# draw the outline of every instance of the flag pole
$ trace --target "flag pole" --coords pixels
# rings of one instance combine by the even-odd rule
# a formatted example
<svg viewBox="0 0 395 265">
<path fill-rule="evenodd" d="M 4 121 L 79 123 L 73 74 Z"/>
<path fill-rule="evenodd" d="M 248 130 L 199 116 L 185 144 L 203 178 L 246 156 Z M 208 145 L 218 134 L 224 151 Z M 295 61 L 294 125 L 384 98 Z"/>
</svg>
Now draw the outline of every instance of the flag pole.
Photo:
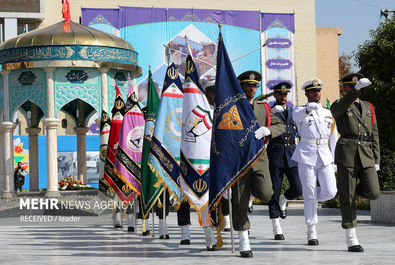
<svg viewBox="0 0 395 265">
<path fill-rule="evenodd" d="M 164 230 L 162 230 L 165 234 L 166 225 L 166 189 L 163 193 L 163 217 L 162 215 L 163 219 L 162 217 L 163 221 L 163 225 L 162 229 Z M 163 235 L 165 236 L 167 235 Z"/>
<path fill-rule="evenodd" d="M 154 223 L 154 207 L 152 207 L 152 215 L 151 213 L 152 217 L 152 238 L 156 237 L 155 236 Z"/>
<path fill-rule="evenodd" d="M 234 241 L 233 224 L 232 212 L 231 197 L 231 193 L 230 189 L 227 191 L 228 195 L 228 204 L 229 210 L 230 226 L 231 240 L 231 244 L 232 248 L 231 249 L 232 253 L 235 253 Z"/>
<path fill-rule="evenodd" d="M 250 51 L 243 55 L 231 61 L 232 63 L 243 58 L 248 55 L 264 47 L 265 45 L 266 47 L 266 43 L 263 44 L 263 45 L 255 49 Z"/>
<path fill-rule="evenodd" d="M 133 206 L 134 222 L 135 231 L 137 231 L 137 205 L 135 191 L 133 194 L 133 202 L 134 202 Z"/>
</svg>

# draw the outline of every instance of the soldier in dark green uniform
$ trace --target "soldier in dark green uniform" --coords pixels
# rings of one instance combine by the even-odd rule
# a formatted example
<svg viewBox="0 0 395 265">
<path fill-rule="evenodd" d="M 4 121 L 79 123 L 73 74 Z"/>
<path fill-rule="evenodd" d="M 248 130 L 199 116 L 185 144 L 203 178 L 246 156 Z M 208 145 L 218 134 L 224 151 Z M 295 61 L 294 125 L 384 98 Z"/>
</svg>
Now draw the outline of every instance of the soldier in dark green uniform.
<svg viewBox="0 0 395 265">
<path fill-rule="evenodd" d="M 232 188 L 232 213 L 234 229 L 239 232 L 239 250 L 242 257 L 252 257 L 253 255 L 249 244 L 248 233 L 250 226 L 248 215 L 248 205 L 251 194 L 264 202 L 268 202 L 271 198 L 273 193 L 271 180 L 269 171 L 268 158 L 266 152 L 264 154 L 251 170 L 238 181 Z M 255 137 L 258 139 L 276 137 L 285 132 L 285 125 L 271 110 L 269 105 L 264 101 L 255 101 L 254 98 L 257 91 L 258 84 L 261 80 L 261 75 L 255 71 L 248 71 L 239 75 L 238 79 L 246 96 L 252 107 L 259 123 L 261 127 L 255 132 Z"/>
<path fill-rule="evenodd" d="M 362 252 L 364 251 L 356 236 L 355 230 L 357 223 L 355 209 L 355 200 L 357 196 L 372 200 L 379 198 L 379 186 L 377 172 L 380 168 L 380 156 L 378 130 L 374 107 L 368 102 L 359 99 L 361 88 L 368 86 L 372 83 L 361 74 L 357 73 L 348 75 L 341 79 L 345 96 L 332 104 L 331 111 L 336 121 L 338 131 L 341 135 L 335 150 L 335 162 L 338 172 L 338 189 L 340 201 L 340 206 L 342 218 L 342 226 L 346 231 L 346 240 L 349 252 Z"/>
</svg>

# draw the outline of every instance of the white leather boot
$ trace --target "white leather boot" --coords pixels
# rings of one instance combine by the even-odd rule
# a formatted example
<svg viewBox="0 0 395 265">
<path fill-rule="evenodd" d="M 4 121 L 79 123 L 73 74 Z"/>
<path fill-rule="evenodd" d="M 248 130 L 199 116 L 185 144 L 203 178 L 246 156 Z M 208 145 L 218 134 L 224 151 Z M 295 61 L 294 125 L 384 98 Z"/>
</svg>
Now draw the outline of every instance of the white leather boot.
<svg viewBox="0 0 395 265">
<path fill-rule="evenodd" d="M 224 231 L 227 232 L 231 230 L 230 223 L 230 217 L 229 215 L 225 215 L 224 218 L 224 223 L 225 223 L 224 227 Z"/>
<path fill-rule="evenodd" d="M 134 225 L 135 227 L 135 216 L 134 212 L 131 213 L 126 215 L 127 220 L 128 230 L 130 232 L 134 232 L 135 230 Z"/>
<path fill-rule="evenodd" d="M 280 194 L 279 201 L 280 213 L 280 217 L 283 219 L 285 219 L 287 215 L 287 211 L 286 210 L 288 199 L 282 194 L 281 196 Z"/>
<path fill-rule="evenodd" d="M 168 235 L 166 219 L 159 219 L 159 238 L 162 239 L 169 239 L 169 235 Z"/>
<path fill-rule="evenodd" d="M 205 226 L 204 229 L 205 235 L 205 239 L 206 247 L 208 251 L 213 251 L 217 250 L 216 247 L 216 239 L 214 235 L 213 229 L 212 229 L 209 227 Z"/>
<path fill-rule="evenodd" d="M 250 257 L 254 257 L 253 256 L 250 245 L 249 240 L 248 234 L 248 230 L 244 230 L 242 231 L 238 231 L 239 239 L 239 250 L 241 257 L 246 257 L 246 258 Z"/>
<path fill-rule="evenodd" d="M 288 201 L 288 199 L 282 194 L 281 196 L 280 194 L 279 201 L 280 210 L 285 210 L 286 208 L 286 204 Z"/>
<path fill-rule="evenodd" d="M 114 222 L 114 228 L 122 228 L 122 218 L 121 220 L 122 214 L 120 210 L 119 212 L 117 212 L 115 213 Z"/>
<path fill-rule="evenodd" d="M 316 225 L 315 224 L 313 225 L 307 225 L 307 235 L 308 245 L 310 245 L 314 246 L 319 245 L 319 241 L 317 239 Z"/>
<path fill-rule="evenodd" d="M 272 223 L 274 238 L 276 240 L 284 240 L 285 238 L 283 234 L 282 228 L 281 227 L 279 218 L 272 218 Z"/>
<path fill-rule="evenodd" d="M 251 195 L 249 199 L 248 209 L 248 213 L 252 213 L 253 211 L 253 201 L 254 197 Z"/>
<path fill-rule="evenodd" d="M 346 229 L 346 242 L 348 247 L 348 251 L 353 252 L 364 252 L 364 250 L 361 245 L 360 245 L 356 235 L 356 228 L 350 228 Z"/>
<path fill-rule="evenodd" d="M 190 245 L 190 234 L 189 225 L 183 225 L 185 226 L 180 226 L 181 230 L 181 239 L 180 244 L 183 245 Z"/>
</svg>

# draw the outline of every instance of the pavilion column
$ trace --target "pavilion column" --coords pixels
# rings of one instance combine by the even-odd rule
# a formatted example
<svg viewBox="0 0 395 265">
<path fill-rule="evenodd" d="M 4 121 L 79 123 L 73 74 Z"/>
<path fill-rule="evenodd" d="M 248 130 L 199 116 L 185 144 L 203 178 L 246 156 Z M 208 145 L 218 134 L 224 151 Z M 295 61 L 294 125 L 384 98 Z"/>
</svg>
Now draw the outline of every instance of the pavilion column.
<svg viewBox="0 0 395 265">
<path fill-rule="evenodd" d="M 77 156 L 78 174 L 78 178 L 81 182 L 86 183 L 87 183 L 87 169 L 86 162 L 87 164 L 86 157 L 86 135 L 89 130 L 89 128 L 85 127 L 75 127 L 74 130 L 76 132 L 77 136 Z"/>
<path fill-rule="evenodd" d="M 4 78 L 4 100 L 3 104 L 4 108 L 3 113 L 3 120 L 0 131 L 2 131 L 2 148 L 0 151 L 2 154 L 0 159 L 2 159 L 2 169 L 0 169 L 0 172 L 3 176 L 3 183 L 4 187 L 2 197 L 5 198 L 11 198 L 15 196 L 14 185 L 14 169 L 13 140 L 13 130 L 16 126 L 10 121 L 9 104 L 9 71 L 0 71 Z"/>
<path fill-rule="evenodd" d="M 5 167 L 4 163 L 5 161 L 1 156 L 0 159 L 0 193 L 2 194 L 4 189 L 5 173 Z M 0 152 L 3 152 L 4 145 L 3 142 L 3 127 L 0 122 Z"/>
<path fill-rule="evenodd" d="M 29 180 L 30 184 L 29 191 L 39 191 L 39 175 L 38 144 L 38 136 L 41 131 L 41 129 L 36 127 L 31 127 L 25 129 L 29 136 Z"/>
<path fill-rule="evenodd" d="M 99 69 L 99 70 L 101 74 L 101 101 L 102 111 L 106 111 L 108 114 L 108 77 L 107 72 L 108 74 L 109 69 Z M 99 117 L 100 119 L 101 115 L 99 112 Z"/>
<path fill-rule="evenodd" d="M 13 142 L 13 131 L 15 127 L 15 124 L 11 122 L 2 122 L 1 125 L 3 133 L 3 149 L 2 151 L 4 155 L 3 158 L 4 167 L 3 171 L 4 177 L 4 187 L 2 197 L 5 198 L 11 198 L 15 196 L 14 183 L 14 155 L 12 146 Z"/>
<path fill-rule="evenodd" d="M 47 96 L 47 118 L 44 119 L 43 123 L 45 127 L 46 133 L 47 157 L 47 191 L 44 197 L 60 197 L 60 194 L 58 190 L 58 173 L 57 150 L 57 130 L 61 120 L 55 118 L 54 90 L 54 86 L 53 73 L 56 68 L 44 68 L 46 74 Z"/>
<path fill-rule="evenodd" d="M 54 86 L 53 73 L 55 69 L 56 68 L 50 67 L 46 67 L 48 68 L 44 68 L 44 71 L 46 72 L 46 76 L 47 96 L 47 117 L 51 119 L 55 118 L 55 112 L 54 97 L 55 99 L 54 92 Z"/>
<path fill-rule="evenodd" d="M 43 122 L 46 130 L 47 160 L 47 191 L 44 197 L 60 197 L 60 194 L 58 190 L 58 176 L 57 153 L 57 130 L 61 120 L 50 118 L 46 118 Z"/>
</svg>

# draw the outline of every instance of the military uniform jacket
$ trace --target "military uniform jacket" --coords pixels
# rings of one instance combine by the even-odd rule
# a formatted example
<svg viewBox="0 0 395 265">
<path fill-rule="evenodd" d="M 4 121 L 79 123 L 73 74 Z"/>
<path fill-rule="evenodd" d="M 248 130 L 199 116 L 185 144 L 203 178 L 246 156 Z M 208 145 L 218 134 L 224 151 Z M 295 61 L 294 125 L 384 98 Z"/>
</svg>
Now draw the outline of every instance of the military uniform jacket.
<svg viewBox="0 0 395 265">
<path fill-rule="evenodd" d="M 279 117 L 275 115 L 271 110 L 270 113 L 271 124 L 269 127 L 271 134 L 270 138 L 274 138 L 279 136 L 285 132 L 285 126 L 284 124 Z M 258 122 L 260 126 L 266 126 L 267 128 L 267 117 L 265 104 L 268 104 L 263 101 L 254 101 L 253 104 L 253 109 L 256 116 Z M 268 162 L 267 152 L 265 152 L 259 161 L 254 165 L 253 170 L 255 171 L 268 172 Z"/>
<path fill-rule="evenodd" d="M 292 113 L 293 109 L 287 106 L 284 112 L 279 112 L 274 114 L 285 124 L 286 130 L 282 135 L 276 137 L 272 137 L 268 145 L 267 150 L 269 161 L 272 166 L 282 168 L 291 168 L 297 166 L 297 162 L 292 160 L 291 158 L 296 148 L 296 144 L 299 137 L 297 129 L 296 124 L 292 118 Z M 285 111 L 288 114 L 286 119 Z"/>
<path fill-rule="evenodd" d="M 297 126 L 299 135 L 301 139 L 300 143 L 298 144 L 292 157 L 294 161 L 312 166 L 316 166 L 320 157 L 326 167 L 333 162 L 334 151 L 338 137 L 337 135 L 336 126 L 332 117 L 330 110 L 324 108 L 320 105 L 319 109 L 314 110 L 307 114 L 306 107 L 298 107 L 293 110 L 293 118 Z M 328 139 L 329 144 L 320 144 L 303 142 L 303 139 L 321 139 Z M 319 125 L 320 131 L 317 129 Z"/>
<path fill-rule="evenodd" d="M 374 108 L 371 109 L 368 102 L 360 100 L 361 107 L 362 111 L 361 118 L 371 134 L 371 141 L 366 141 L 366 137 L 368 137 L 368 133 L 351 111 L 352 108 L 357 114 L 361 114 L 353 102 L 359 97 L 360 92 L 356 90 L 353 90 L 344 97 L 334 102 L 331 107 L 331 111 L 336 121 L 339 134 L 343 136 L 339 140 L 335 152 L 335 163 L 345 167 L 353 167 L 359 158 L 363 168 L 372 167 L 376 164 L 380 164 L 380 155 L 378 129 L 376 118 L 372 126 L 372 119 L 375 117 Z M 353 135 L 356 139 L 351 139 Z M 361 138 L 365 138 L 365 140 L 361 140 Z"/>
</svg>

